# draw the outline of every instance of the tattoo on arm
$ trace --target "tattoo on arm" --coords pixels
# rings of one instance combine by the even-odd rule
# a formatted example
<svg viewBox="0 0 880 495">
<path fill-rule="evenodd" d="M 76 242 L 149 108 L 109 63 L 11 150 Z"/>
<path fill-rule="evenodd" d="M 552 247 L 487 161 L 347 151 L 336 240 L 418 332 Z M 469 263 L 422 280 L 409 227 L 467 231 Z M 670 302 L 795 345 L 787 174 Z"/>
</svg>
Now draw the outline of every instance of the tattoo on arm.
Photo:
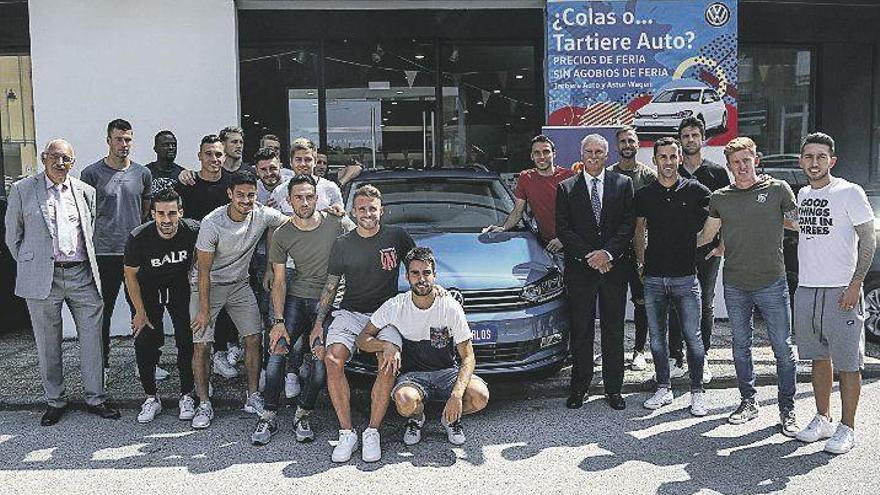
<svg viewBox="0 0 880 495">
<path fill-rule="evenodd" d="M 316 324 L 323 322 L 331 307 L 336 296 L 336 293 L 340 278 L 340 276 L 334 275 L 328 275 L 327 281 L 323 289 L 316 311 Z"/>
<path fill-rule="evenodd" d="M 858 253 L 856 267 L 852 280 L 856 280 L 863 281 L 867 274 L 872 264 L 876 247 L 876 240 L 873 220 L 856 226 L 855 227 L 858 238 Z"/>
</svg>

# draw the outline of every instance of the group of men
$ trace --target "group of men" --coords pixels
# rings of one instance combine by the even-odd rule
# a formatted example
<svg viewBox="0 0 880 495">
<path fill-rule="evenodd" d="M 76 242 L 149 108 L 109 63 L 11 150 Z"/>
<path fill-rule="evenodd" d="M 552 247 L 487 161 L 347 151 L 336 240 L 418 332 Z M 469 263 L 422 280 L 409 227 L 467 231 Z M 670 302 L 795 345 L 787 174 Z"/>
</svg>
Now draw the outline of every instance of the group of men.
<svg viewBox="0 0 880 495">
<path fill-rule="evenodd" d="M 134 134 L 128 121 L 114 120 L 107 127 L 108 156 L 83 170 L 80 180 L 68 175 L 76 160 L 72 145 L 61 139 L 50 141 L 41 155 L 45 171 L 12 185 L 5 240 L 18 264 L 17 294 L 26 299 L 30 311 L 48 405 L 40 424 L 51 427 L 63 418 L 67 405 L 61 362 L 62 303 L 70 308 L 79 338 L 87 411 L 117 420 L 121 413 L 106 402 L 109 324 L 118 290 L 124 278 L 139 376 L 146 396 L 136 420 L 149 424 L 163 408 L 156 381 L 166 372 L 158 367 L 164 336 L 163 320 L 166 310 L 173 324 L 180 381 L 178 417 L 200 430 L 209 427 L 214 416 L 210 378 L 212 345 L 218 341 L 226 312 L 227 349 L 214 349 L 214 371 L 234 367 L 229 348 L 241 344 L 248 384 L 243 410 L 259 416 L 250 440 L 264 446 L 277 430 L 281 395 L 295 396 L 294 430 L 297 442 L 314 440 L 309 418 L 325 381 L 340 424 L 339 440 L 331 455 L 335 462 L 347 462 L 362 442 L 362 459 L 373 463 L 381 458 L 379 429 L 391 400 L 407 421 L 404 440 L 409 446 L 420 441 L 426 402 L 445 401 L 441 421 L 450 443 L 465 443 L 461 417 L 486 407 L 489 393 L 485 382 L 476 376 L 471 334 L 461 305 L 434 283 L 436 262 L 430 248 L 418 247 L 404 229 L 381 225 L 381 191 L 367 184 L 353 192 L 352 222 L 345 212 L 339 185 L 315 173 L 321 156 L 312 142 L 302 137 L 291 144 L 290 170 L 282 165 L 277 138 L 264 136 L 253 165 L 242 162 L 243 131 L 233 126 L 202 138 L 199 148 L 200 169 L 195 173 L 176 165 L 176 138 L 167 130 L 155 136 L 156 161 L 144 167 L 129 159 Z M 359 437 L 351 418 L 349 386 L 344 373 L 345 362 L 356 352 L 376 353 L 379 365 L 368 426 Z M 403 264 L 412 290 L 398 295 L 397 281 Z M 349 181 L 361 171 L 356 164 L 338 175 Z M 339 310 L 332 311 L 341 282 L 345 287 Z"/>
<path fill-rule="evenodd" d="M 109 356 L 109 322 L 120 285 L 125 279 L 140 378 L 147 396 L 137 420 L 149 423 L 163 408 L 156 388 L 165 309 L 173 321 L 180 377 L 179 417 L 198 429 L 209 427 L 214 416 L 209 382 L 212 344 L 214 370 L 226 377 L 236 372 L 231 352 L 241 339 L 248 382 L 244 410 L 259 416 L 251 441 L 264 446 L 277 431 L 281 394 L 297 397 L 293 425 L 297 442 L 315 438 L 308 418 L 325 383 L 341 429 L 332 460 L 346 463 L 360 445 L 365 462 L 381 458 L 379 429 L 391 400 L 407 421 L 403 440 L 408 446 L 420 442 L 425 402 L 446 402 L 440 420 L 452 444 L 466 441 L 460 418 L 488 405 L 488 385 L 476 375 L 471 336 L 462 308 L 436 284 L 436 259 L 400 228 L 381 225 L 382 193 L 368 184 L 355 190 L 348 219 L 338 185 L 316 172 L 321 156 L 312 142 L 301 138 L 290 144 L 290 169 L 281 164 L 279 139 L 265 135 L 252 166 L 242 161 L 243 131 L 233 126 L 201 139 L 197 173 L 176 165 L 176 140 L 169 130 L 155 135 L 156 161 L 144 167 L 129 160 L 133 137 L 130 124 L 118 119 L 107 126 L 108 156 L 83 170 L 81 181 L 67 175 L 76 160 L 70 143 L 53 139 L 41 154 L 45 172 L 15 183 L 10 194 L 6 241 L 19 266 L 16 292 L 27 300 L 33 323 L 48 407 L 41 424 L 57 424 L 67 405 L 61 369 L 61 304 L 66 301 L 76 321 L 88 410 L 111 419 L 120 413 L 105 403 L 105 373 Z M 707 360 L 714 318 L 712 302 L 722 254 L 725 258 L 723 283 L 741 402 L 728 420 L 739 425 L 758 416 L 751 348 L 755 307 L 766 322 L 777 366 L 781 432 L 807 442 L 828 439 L 825 449 L 840 454 L 852 448 L 864 350 L 862 284 L 874 252 L 873 212 L 861 187 L 829 174 L 837 159 L 833 138 L 818 132 L 804 138 L 800 162 L 811 183 L 795 196 L 787 184 L 755 172 L 761 159 L 751 138 L 737 137 L 725 146 L 726 169 L 702 157 L 705 129 L 702 121 L 690 117 L 680 124 L 678 139 L 664 136 L 653 144 L 654 169 L 635 160 L 640 141 L 634 128 L 625 126 L 615 134 L 620 161 L 608 168 L 609 142 L 595 133 L 581 141 L 581 160 L 569 169 L 555 165 L 556 145 L 544 135 L 531 140 L 533 168 L 519 175 L 514 209 L 502 225 L 486 227 L 491 233 L 514 228 L 529 206 L 548 252 L 561 255 L 571 312 L 572 373 L 567 408 L 582 408 L 593 378 L 596 309 L 600 320 L 603 387 L 608 404 L 615 410 L 627 407 L 621 392 L 625 365 L 623 332 L 627 286 L 635 306 L 636 339 L 631 368 L 646 369 L 644 347 L 649 338 L 658 389 L 643 406 L 655 410 L 673 402 L 672 379 L 684 375 L 685 349 L 690 387 L 690 412 L 697 417 L 708 413 L 704 385 L 712 379 Z M 800 357 L 812 359 L 817 415 L 801 430 L 794 414 L 795 362 L 789 298 L 781 247 L 784 228 L 799 230 L 800 283 L 795 296 L 794 318 Z M 372 389 L 369 423 L 359 436 L 352 421 L 345 363 L 358 351 L 376 354 L 378 370 Z M 840 372 L 843 415 L 835 427 L 829 407 L 834 367 Z M 399 266 L 403 265 L 411 290 L 398 295 Z M 351 180 L 360 170 L 345 170 L 339 178 Z M 345 289 L 337 311 L 333 305 L 341 285 Z"/>
<path fill-rule="evenodd" d="M 802 141 L 800 164 L 810 181 L 795 197 L 788 184 L 756 172 L 761 159 L 751 138 L 737 137 L 725 145 L 726 169 L 702 156 L 706 135 L 703 121 L 689 117 L 680 123 L 678 138 L 662 137 L 653 143 L 654 170 L 635 159 L 640 142 L 635 129 L 625 125 L 615 133 L 619 162 L 607 167 L 609 144 L 599 133 L 586 136 L 581 143 L 581 160 L 568 168 L 555 166 L 555 144 L 544 135 L 532 139 L 531 157 L 536 167 L 520 174 L 515 191 L 516 206 L 502 225 L 486 227 L 487 233 L 513 229 L 529 206 L 549 253 L 563 253 L 565 283 L 571 311 L 570 341 L 572 370 L 567 408 L 582 408 L 594 376 L 595 317 L 600 319 L 602 381 L 606 400 L 613 409 L 624 409 L 627 403 L 621 394 L 624 371 L 624 323 L 627 285 L 634 304 L 635 344 L 630 369 L 643 371 L 647 365 L 643 350 L 649 334 L 657 389 L 642 405 L 656 410 L 674 402 L 671 380 L 689 374 L 690 412 L 697 417 L 708 414 L 704 385 L 712 380 L 707 357 L 713 328 L 715 288 L 722 255 L 725 259 L 723 278 L 724 296 L 731 327 L 734 362 L 742 402 L 728 417 L 731 424 L 741 424 L 758 417 L 752 354 L 753 314 L 756 307 L 766 323 L 777 368 L 781 433 L 808 442 L 828 439 L 824 449 L 833 453 L 847 453 L 855 443 L 854 428 L 864 354 L 862 285 L 875 251 L 873 212 L 861 187 L 829 173 L 837 160 L 834 140 L 824 133 L 812 133 Z M 795 415 L 796 355 L 792 339 L 792 316 L 782 250 L 783 229 L 799 230 L 800 277 L 794 304 L 794 327 L 801 358 L 811 359 L 817 414 L 805 428 L 799 428 Z M 838 426 L 832 423 L 829 406 L 834 368 L 841 373 L 842 417 Z M 687 373 L 683 367 L 686 343 Z"/>
</svg>

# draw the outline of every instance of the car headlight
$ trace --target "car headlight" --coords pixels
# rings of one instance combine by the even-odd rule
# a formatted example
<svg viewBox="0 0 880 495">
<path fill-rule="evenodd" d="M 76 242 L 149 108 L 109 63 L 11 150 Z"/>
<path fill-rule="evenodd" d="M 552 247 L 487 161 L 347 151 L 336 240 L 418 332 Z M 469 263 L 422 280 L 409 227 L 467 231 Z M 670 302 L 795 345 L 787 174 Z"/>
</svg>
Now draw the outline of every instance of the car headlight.
<svg viewBox="0 0 880 495">
<path fill-rule="evenodd" d="M 563 275 L 556 270 L 536 282 L 526 285 L 522 290 L 521 297 L 525 300 L 531 303 L 541 303 L 555 298 L 562 294 L 564 287 Z"/>
<path fill-rule="evenodd" d="M 641 118 L 644 116 L 639 112 L 635 112 L 634 117 L 635 118 Z"/>
<path fill-rule="evenodd" d="M 685 110 L 678 112 L 677 117 L 684 118 L 690 117 L 693 115 L 693 111 L 689 110 Z"/>
</svg>

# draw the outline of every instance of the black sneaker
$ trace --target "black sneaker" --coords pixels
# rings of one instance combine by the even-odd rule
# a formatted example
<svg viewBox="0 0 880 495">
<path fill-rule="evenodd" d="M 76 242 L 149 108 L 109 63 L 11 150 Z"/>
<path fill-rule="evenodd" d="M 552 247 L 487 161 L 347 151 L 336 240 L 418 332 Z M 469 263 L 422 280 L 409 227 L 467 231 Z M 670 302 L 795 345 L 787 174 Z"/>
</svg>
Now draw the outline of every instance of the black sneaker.
<svg viewBox="0 0 880 495">
<path fill-rule="evenodd" d="M 756 418 L 759 412 L 759 406 L 757 402 L 754 398 L 749 399 L 742 399 L 738 408 L 732 413 L 730 415 L 728 419 L 729 423 L 737 425 L 743 424 Z"/>
<path fill-rule="evenodd" d="M 252 435 L 251 440 L 254 445 L 267 445 L 272 437 L 277 431 L 277 424 L 275 418 L 271 419 L 260 419 Z"/>
</svg>

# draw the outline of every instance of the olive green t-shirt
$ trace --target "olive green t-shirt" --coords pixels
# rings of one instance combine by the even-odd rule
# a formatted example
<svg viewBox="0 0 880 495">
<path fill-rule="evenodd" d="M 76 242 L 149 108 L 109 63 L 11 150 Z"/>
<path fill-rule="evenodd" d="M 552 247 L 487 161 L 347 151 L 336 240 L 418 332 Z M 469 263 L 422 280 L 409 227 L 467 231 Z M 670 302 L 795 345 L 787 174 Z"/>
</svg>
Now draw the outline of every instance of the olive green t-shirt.
<svg viewBox="0 0 880 495">
<path fill-rule="evenodd" d="M 635 168 L 631 170 L 625 170 L 621 168 L 619 162 L 608 168 L 608 170 L 625 175 L 633 181 L 634 192 L 638 191 L 644 187 L 656 181 L 656 174 L 653 169 L 638 161 Z"/>
<path fill-rule="evenodd" d="M 327 280 L 330 253 L 335 239 L 346 231 L 340 218 L 333 215 L 323 214 L 323 220 L 318 227 L 310 231 L 299 230 L 292 222 L 287 222 L 276 230 L 272 239 L 268 256 L 271 264 L 286 264 L 289 256 L 293 261 L 295 266 L 292 280 L 287 286 L 288 295 L 296 297 L 318 299 Z"/>
<path fill-rule="evenodd" d="M 739 189 L 733 184 L 715 191 L 710 197 L 709 215 L 722 221 L 721 233 L 725 247 L 723 281 L 741 290 L 754 291 L 768 286 L 785 276 L 785 271 L 782 244 L 784 214 L 796 208 L 795 197 L 787 183 L 774 179 L 770 179 L 758 183 L 747 189 Z"/>
</svg>

